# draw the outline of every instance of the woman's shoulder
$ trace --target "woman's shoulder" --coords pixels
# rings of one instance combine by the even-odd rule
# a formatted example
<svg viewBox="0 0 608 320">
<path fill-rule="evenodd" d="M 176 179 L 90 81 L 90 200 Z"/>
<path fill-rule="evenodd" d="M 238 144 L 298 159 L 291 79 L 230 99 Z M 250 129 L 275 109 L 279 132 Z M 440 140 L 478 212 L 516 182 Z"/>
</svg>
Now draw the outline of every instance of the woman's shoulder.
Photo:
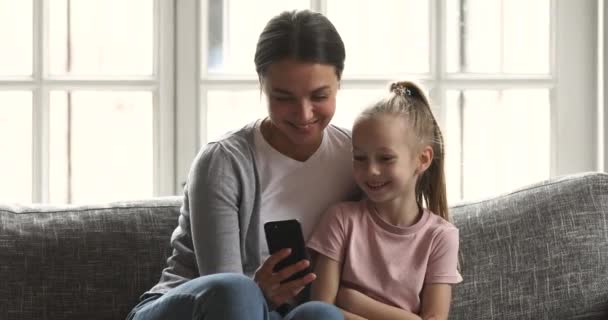
<svg viewBox="0 0 608 320">
<path fill-rule="evenodd" d="M 205 154 L 210 154 L 223 153 L 243 156 L 244 155 L 250 155 L 246 151 L 253 151 L 254 142 L 255 128 L 256 122 L 252 122 L 237 130 L 230 131 L 217 138 L 206 143 L 199 151 L 199 156 Z"/>
<path fill-rule="evenodd" d="M 220 167 L 228 168 L 236 164 L 241 167 L 253 166 L 254 156 L 253 143 L 255 128 L 255 123 L 250 123 L 244 127 L 235 131 L 229 132 L 218 138 L 209 142 L 200 149 L 193 162 L 192 169 L 211 167 L 219 168 Z"/>
<path fill-rule="evenodd" d="M 224 147 L 241 149 L 246 148 L 251 148 L 253 145 L 255 134 L 256 127 L 258 122 L 258 120 L 247 124 L 241 128 L 227 132 L 221 136 L 214 140 L 210 141 L 207 145 L 211 145 Z"/>
<path fill-rule="evenodd" d="M 351 130 L 332 124 L 331 124 L 327 126 L 326 131 L 329 135 L 332 138 L 341 141 L 345 141 L 349 143 L 349 145 L 352 139 L 352 134 Z"/>
</svg>

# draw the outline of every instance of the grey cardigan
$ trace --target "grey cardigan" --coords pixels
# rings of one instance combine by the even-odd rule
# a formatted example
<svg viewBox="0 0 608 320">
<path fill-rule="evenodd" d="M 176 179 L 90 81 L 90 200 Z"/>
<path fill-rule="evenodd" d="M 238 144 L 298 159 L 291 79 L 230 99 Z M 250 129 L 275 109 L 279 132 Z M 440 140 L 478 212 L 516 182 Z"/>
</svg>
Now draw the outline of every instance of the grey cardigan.
<svg viewBox="0 0 608 320">
<path fill-rule="evenodd" d="M 184 192 L 184 199 L 179 220 L 179 226 L 174 230 L 171 239 L 174 254 L 167 260 L 168 265 L 162 272 L 160 282 L 143 295 L 163 293 L 189 280 L 199 276 L 223 272 L 234 272 L 252 276 L 261 263 L 260 232 L 260 202 L 261 196 L 258 173 L 256 168 L 254 143 L 255 121 L 237 131 L 227 134 L 216 142 L 209 143 L 198 153 L 189 172 L 187 185 Z M 342 133 L 350 139 L 350 131 L 335 127 Z"/>
</svg>

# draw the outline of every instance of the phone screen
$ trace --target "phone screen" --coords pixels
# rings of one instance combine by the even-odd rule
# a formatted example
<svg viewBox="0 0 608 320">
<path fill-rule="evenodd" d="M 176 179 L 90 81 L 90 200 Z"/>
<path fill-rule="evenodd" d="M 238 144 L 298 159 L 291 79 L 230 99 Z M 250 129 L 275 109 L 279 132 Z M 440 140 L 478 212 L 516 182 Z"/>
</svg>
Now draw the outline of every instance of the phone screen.
<svg viewBox="0 0 608 320">
<path fill-rule="evenodd" d="M 271 255 L 285 248 L 291 248 L 291 254 L 276 265 L 275 266 L 274 271 L 276 272 L 303 259 L 309 259 L 306 249 L 303 235 L 300 224 L 297 220 L 293 219 L 291 220 L 271 221 L 264 224 L 264 228 L 269 251 Z M 294 274 L 283 282 L 288 282 L 299 278 L 311 272 L 310 267 Z"/>
</svg>

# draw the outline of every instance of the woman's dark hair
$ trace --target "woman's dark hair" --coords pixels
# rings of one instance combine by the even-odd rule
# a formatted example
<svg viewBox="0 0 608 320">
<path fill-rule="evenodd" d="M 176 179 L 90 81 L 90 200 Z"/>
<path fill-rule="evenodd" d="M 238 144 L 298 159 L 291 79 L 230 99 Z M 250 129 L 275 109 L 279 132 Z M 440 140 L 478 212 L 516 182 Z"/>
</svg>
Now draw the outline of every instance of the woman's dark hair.
<svg viewBox="0 0 608 320">
<path fill-rule="evenodd" d="M 331 65 L 335 67 L 337 78 L 340 79 L 344 68 L 345 50 L 342 39 L 332 23 L 322 14 L 308 10 L 295 10 L 293 11 L 286 11 L 272 18 L 267 24 L 260 35 L 257 44 L 254 60 L 259 79 L 263 77 L 271 64 L 286 58 L 292 58 L 302 61 Z"/>
</svg>

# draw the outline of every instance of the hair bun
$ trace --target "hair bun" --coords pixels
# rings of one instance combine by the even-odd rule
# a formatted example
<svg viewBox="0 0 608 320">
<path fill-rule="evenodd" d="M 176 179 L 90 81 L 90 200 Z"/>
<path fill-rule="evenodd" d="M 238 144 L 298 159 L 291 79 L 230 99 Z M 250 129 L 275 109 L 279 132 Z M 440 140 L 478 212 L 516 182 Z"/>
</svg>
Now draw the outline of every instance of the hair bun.
<svg viewBox="0 0 608 320">
<path fill-rule="evenodd" d="M 390 92 L 393 92 L 398 95 L 403 96 L 412 96 L 413 94 L 412 90 L 408 87 L 408 82 L 403 81 L 401 82 L 395 82 L 391 84 L 390 88 Z"/>
</svg>

